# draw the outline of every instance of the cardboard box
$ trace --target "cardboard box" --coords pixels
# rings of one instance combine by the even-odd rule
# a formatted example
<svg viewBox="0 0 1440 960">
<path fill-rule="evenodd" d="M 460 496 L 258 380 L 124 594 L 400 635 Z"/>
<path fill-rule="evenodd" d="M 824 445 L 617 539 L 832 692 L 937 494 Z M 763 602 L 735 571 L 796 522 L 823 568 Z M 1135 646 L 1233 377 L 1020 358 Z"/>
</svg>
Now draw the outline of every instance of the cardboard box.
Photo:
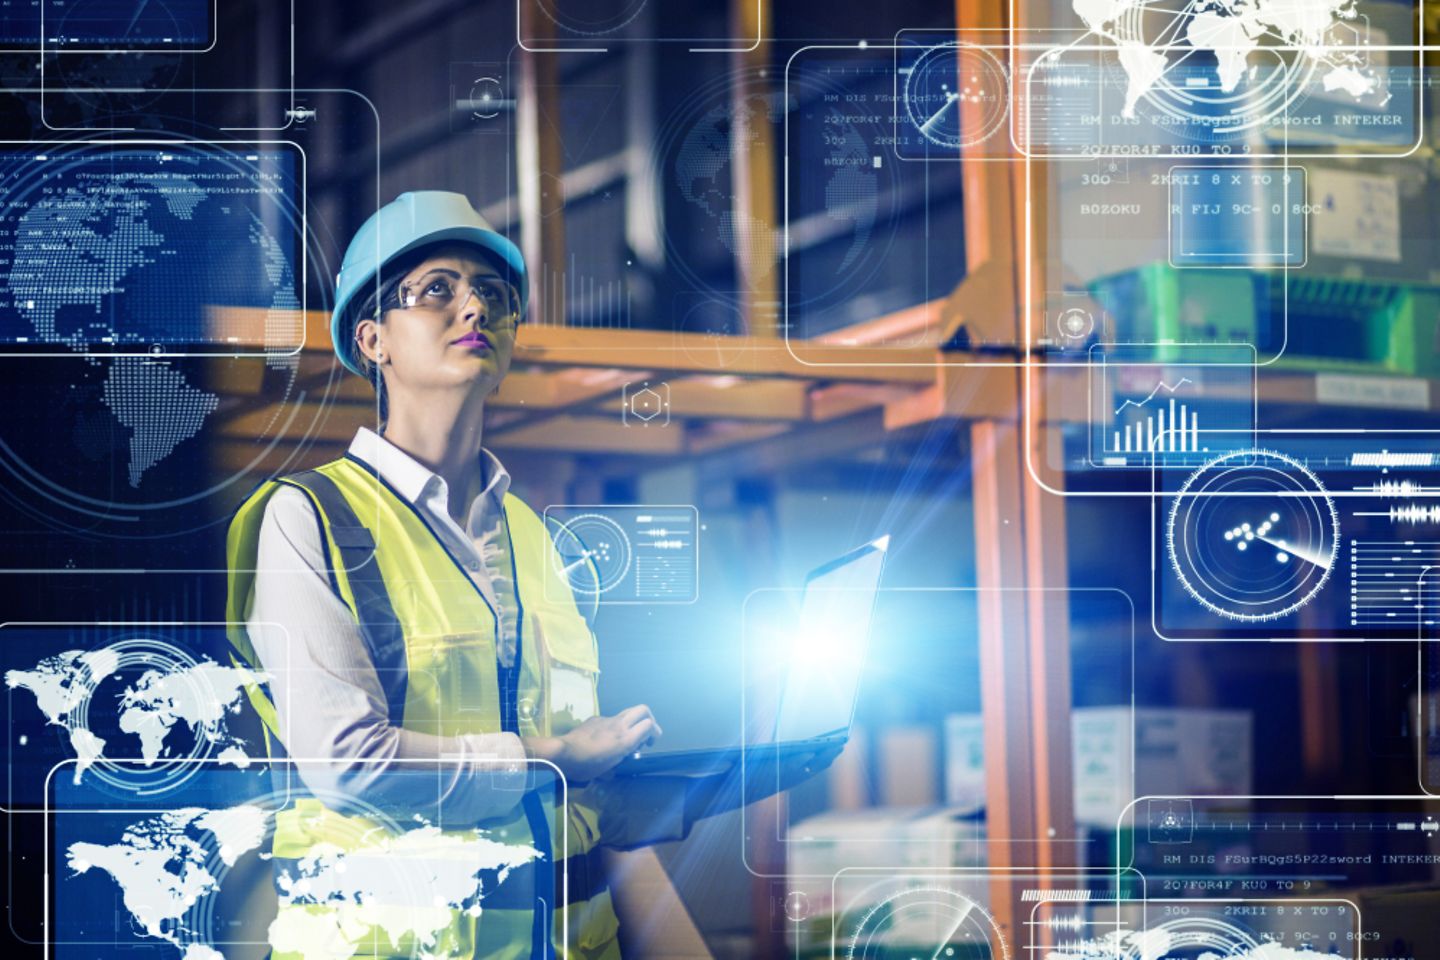
<svg viewBox="0 0 1440 960">
<path fill-rule="evenodd" d="M 1072 717 L 1072 757 L 1075 787 L 1075 816 L 1078 824 L 1114 829 L 1124 808 L 1135 798 L 1150 795 L 1246 795 L 1253 792 L 1253 725 L 1251 715 L 1243 711 L 1164 709 L 1079 708 Z"/>
<path fill-rule="evenodd" d="M 917 807 L 937 804 L 939 800 L 939 790 L 936 781 L 938 750 L 936 732 L 933 726 L 917 727 L 888 728 L 881 732 L 878 745 L 880 777 L 880 805 L 888 807 Z"/>
<path fill-rule="evenodd" d="M 950 805 L 983 807 L 985 794 L 983 735 L 982 717 L 978 714 L 950 714 L 945 717 L 944 749 L 944 802 Z"/>
</svg>

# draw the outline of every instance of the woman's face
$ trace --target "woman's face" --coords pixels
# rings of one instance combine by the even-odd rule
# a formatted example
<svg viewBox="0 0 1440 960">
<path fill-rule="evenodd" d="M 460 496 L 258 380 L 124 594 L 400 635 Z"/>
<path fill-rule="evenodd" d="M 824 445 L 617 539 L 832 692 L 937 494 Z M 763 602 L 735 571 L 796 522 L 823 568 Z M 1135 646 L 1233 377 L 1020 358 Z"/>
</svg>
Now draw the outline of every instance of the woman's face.
<svg viewBox="0 0 1440 960">
<path fill-rule="evenodd" d="M 504 297 L 496 295 L 506 287 L 494 268 L 467 246 L 443 247 L 405 275 L 399 289 L 400 303 L 385 311 L 383 324 L 362 319 L 355 332 L 363 351 L 374 360 L 377 356 L 392 400 L 400 394 L 466 386 L 487 393 L 495 388 L 508 371 L 513 353 L 518 319 Z"/>
</svg>

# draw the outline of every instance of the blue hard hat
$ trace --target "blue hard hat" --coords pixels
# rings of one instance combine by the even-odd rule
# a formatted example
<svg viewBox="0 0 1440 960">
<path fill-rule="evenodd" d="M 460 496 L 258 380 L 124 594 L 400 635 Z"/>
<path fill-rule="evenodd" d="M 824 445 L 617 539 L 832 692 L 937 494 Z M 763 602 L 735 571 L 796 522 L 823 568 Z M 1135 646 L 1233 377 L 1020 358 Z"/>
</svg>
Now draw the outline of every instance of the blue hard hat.
<svg viewBox="0 0 1440 960">
<path fill-rule="evenodd" d="M 363 375 L 351 360 L 352 329 L 347 314 L 351 303 L 375 282 L 387 263 L 419 247 L 443 241 L 451 241 L 474 244 L 505 268 L 519 291 L 522 315 L 528 303 L 529 281 L 522 254 L 515 244 L 491 227 L 462 194 L 445 191 L 416 191 L 403 193 L 377 211 L 360 227 L 346 250 L 336 281 L 335 304 L 331 319 L 332 342 L 337 357 L 348 370 Z"/>
</svg>

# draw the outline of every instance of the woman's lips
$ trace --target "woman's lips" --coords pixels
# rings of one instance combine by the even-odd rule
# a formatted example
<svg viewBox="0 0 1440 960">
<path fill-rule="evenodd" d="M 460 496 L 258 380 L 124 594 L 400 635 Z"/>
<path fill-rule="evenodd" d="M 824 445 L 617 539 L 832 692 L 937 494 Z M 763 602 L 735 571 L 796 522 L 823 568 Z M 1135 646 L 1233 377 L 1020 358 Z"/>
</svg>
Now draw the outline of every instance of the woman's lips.
<svg viewBox="0 0 1440 960">
<path fill-rule="evenodd" d="M 487 349 L 491 349 L 493 345 L 489 339 L 484 334 L 477 332 L 471 332 L 453 341 L 451 344 L 469 348 L 483 347 Z"/>
</svg>

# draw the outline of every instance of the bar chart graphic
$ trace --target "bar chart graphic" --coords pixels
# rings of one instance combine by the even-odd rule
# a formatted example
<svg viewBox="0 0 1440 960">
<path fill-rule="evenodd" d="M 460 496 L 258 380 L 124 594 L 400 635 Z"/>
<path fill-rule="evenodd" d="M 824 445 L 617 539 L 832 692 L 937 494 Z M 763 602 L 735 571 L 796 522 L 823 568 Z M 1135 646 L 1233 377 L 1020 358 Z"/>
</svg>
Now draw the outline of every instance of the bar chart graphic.
<svg viewBox="0 0 1440 960">
<path fill-rule="evenodd" d="M 1189 404 L 1177 401 L 1174 394 L 1191 380 L 1182 376 L 1174 386 L 1161 382 L 1144 401 L 1125 400 L 1116 411 L 1117 426 L 1105 453 L 1184 452 L 1208 452 L 1208 446 L 1201 442 L 1198 411 L 1191 410 Z M 1161 391 L 1170 394 L 1167 405 L 1154 406 Z"/>
<path fill-rule="evenodd" d="M 1090 466 L 1107 468 L 1196 467 L 1220 454 L 1248 448 L 1254 443 L 1254 365 L 1235 361 L 1243 356 L 1233 351 L 1224 355 L 1230 362 L 1218 362 L 1209 358 L 1216 355 L 1209 348 L 1197 358 L 1199 362 L 1159 363 L 1139 350 L 1111 350 L 1093 355 L 1090 367 Z"/>
</svg>

